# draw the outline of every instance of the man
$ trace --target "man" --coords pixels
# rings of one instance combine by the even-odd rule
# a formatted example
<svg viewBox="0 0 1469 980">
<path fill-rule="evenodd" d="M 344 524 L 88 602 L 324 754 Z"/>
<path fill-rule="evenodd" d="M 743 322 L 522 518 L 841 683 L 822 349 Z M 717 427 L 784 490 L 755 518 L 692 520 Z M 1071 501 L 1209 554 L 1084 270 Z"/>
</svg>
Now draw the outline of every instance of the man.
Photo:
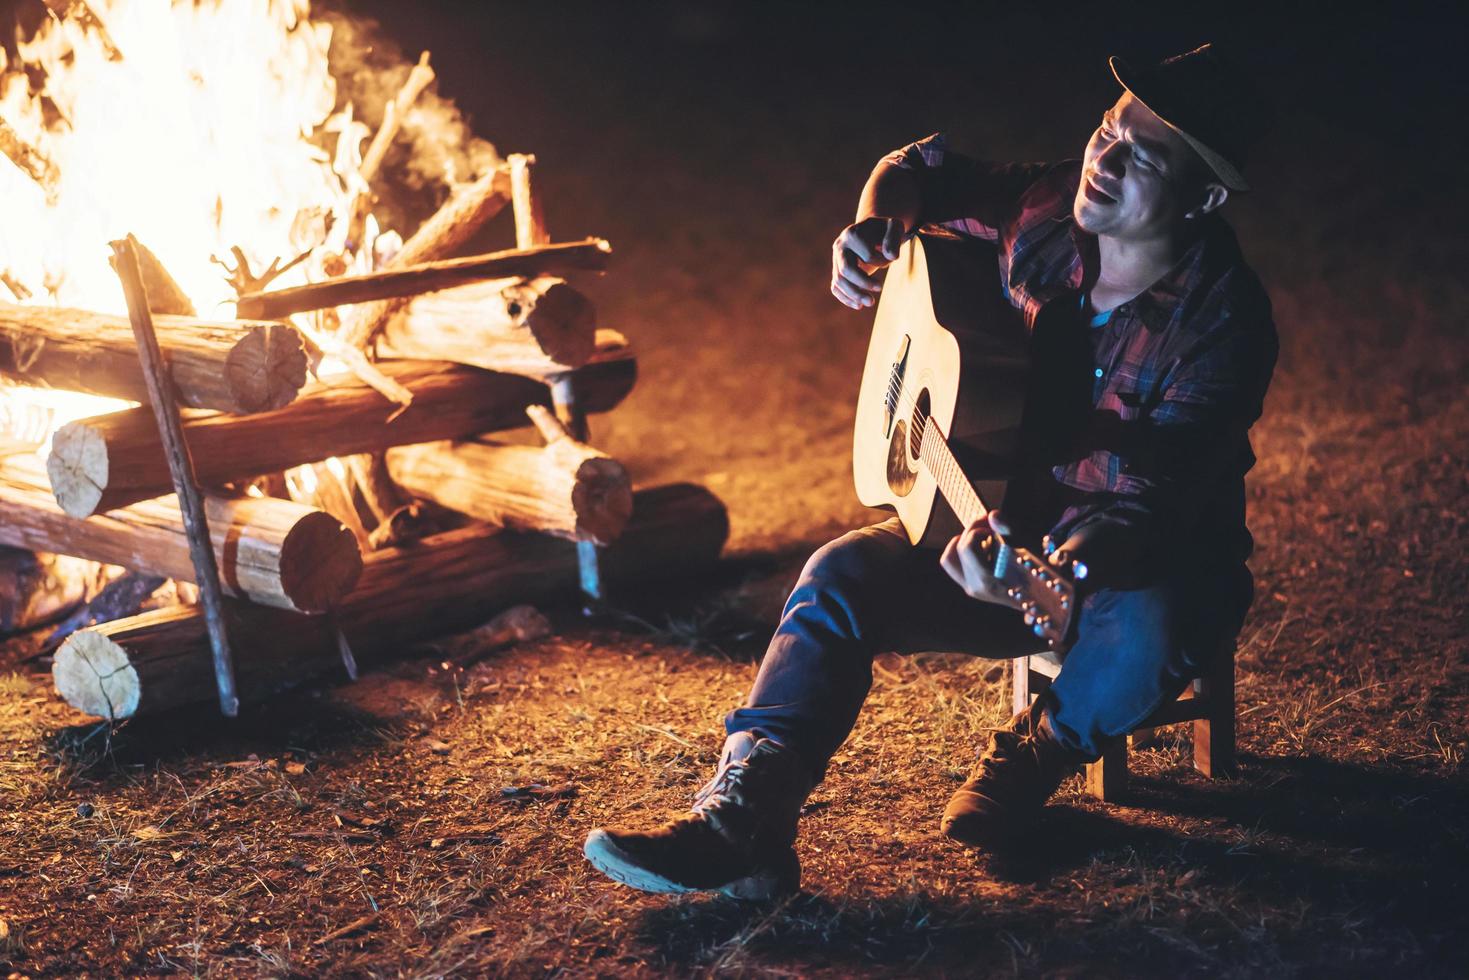
<svg viewBox="0 0 1469 980">
<path fill-rule="evenodd" d="M 849 533 L 816 551 L 790 597 L 745 705 L 726 715 L 726 743 L 717 772 L 686 814 L 651 831 L 595 829 L 585 843 L 587 859 L 614 879 L 651 892 L 715 890 L 741 898 L 766 898 L 796 889 L 800 873 L 793 845 L 799 808 L 852 728 L 871 681 L 871 660 L 877 650 L 947 649 L 1000 657 L 1034 652 L 1037 644 L 985 565 L 980 541 L 989 534 L 1046 537 L 1052 562 L 1088 566 L 1075 641 L 1049 691 L 999 732 L 941 816 L 947 835 L 972 846 L 1003 847 L 1034 817 L 1062 780 L 1178 693 L 1233 641 L 1252 598 L 1243 478 L 1254 461 L 1246 432 L 1260 412 L 1278 349 L 1269 301 L 1217 210 L 1246 187 L 1243 154 L 1263 125 L 1264 108 L 1209 45 L 1141 71 L 1110 60 L 1123 92 L 1092 135 L 1081 160 L 1052 165 L 990 165 L 948 153 L 940 135 L 913 144 L 880 160 L 862 193 L 856 220 L 834 242 L 832 294 L 854 310 L 872 306 L 881 287 L 872 272 L 896 258 L 901 240 L 932 223 L 997 244 L 1000 284 L 1031 330 L 1035 371 L 1060 407 L 1038 435 L 1014 515 L 977 523 L 950 541 L 941 554 L 912 548 L 896 519 Z"/>
</svg>

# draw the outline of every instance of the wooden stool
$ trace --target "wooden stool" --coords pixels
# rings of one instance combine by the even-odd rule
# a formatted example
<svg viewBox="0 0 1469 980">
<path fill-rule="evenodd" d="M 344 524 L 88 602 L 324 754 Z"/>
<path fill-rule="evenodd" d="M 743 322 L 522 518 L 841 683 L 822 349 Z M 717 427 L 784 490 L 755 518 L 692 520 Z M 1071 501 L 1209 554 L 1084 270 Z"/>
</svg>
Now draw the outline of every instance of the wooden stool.
<svg viewBox="0 0 1469 980">
<path fill-rule="evenodd" d="M 1205 776 L 1212 777 L 1232 772 L 1235 765 L 1235 648 L 1232 642 L 1205 675 L 1193 681 L 1174 702 L 1162 706 L 1138 725 L 1134 731 L 1187 721 L 1193 721 L 1194 767 Z M 1061 669 L 1062 660 L 1054 651 L 1015 658 L 1012 670 L 1014 711 L 1018 713 L 1029 707 L 1033 698 L 1048 688 Z M 1119 739 L 1102 753 L 1101 759 L 1086 766 L 1087 791 L 1107 802 L 1118 802 L 1125 796 L 1128 776 L 1128 739 Z"/>
</svg>

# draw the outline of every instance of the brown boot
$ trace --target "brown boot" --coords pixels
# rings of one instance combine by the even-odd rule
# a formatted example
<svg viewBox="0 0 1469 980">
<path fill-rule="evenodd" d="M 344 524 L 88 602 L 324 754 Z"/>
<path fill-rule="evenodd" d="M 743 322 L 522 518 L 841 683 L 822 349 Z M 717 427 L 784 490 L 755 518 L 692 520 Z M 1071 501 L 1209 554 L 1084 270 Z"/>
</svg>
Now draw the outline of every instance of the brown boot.
<svg viewBox="0 0 1469 980">
<path fill-rule="evenodd" d="M 795 752 L 770 739 L 739 732 L 727 740 L 718 772 L 697 794 L 690 812 L 648 832 L 598 827 L 588 835 L 583 853 L 596 868 L 615 880 L 641 890 L 664 893 L 717 891 L 735 898 L 761 900 L 791 893 L 799 888 L 800 868 L 793 846 L 800 809 L 812 786 L 807 770 Z"/>
<path fill-rule="evenodd" d="M 1043 712 L 1048 699 L 1041 697 L 1028 709 L 1016 715 L 1007 727 L 993 732 L 988 746 L 968 778 L 946 805 L 940 829 L 948 836 L 966 845 L 992 847 L 1012 842 L 1028 827 L 1065 777 L 1078 771 L 1087 759 L 1056 741 Z"/>
</svg>

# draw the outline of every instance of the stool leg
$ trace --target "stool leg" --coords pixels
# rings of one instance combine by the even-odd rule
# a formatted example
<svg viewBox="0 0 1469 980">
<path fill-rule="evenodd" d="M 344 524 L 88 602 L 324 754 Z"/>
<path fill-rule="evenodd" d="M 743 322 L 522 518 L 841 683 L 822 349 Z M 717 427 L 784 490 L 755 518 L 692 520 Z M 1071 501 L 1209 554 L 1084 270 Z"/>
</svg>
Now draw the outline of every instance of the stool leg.
<svg viewBox="0 0 1469 980">
<path fill-rule="evenodd" d="M 1022 656 L 1011 660 L 1012 690 L 1012 714 L 1018 714 L 1024 711 L 1029 707 L 1032 696 L 1030 681 L 1030 656 Z"/>
<path fill-rule="evenodd" d="M 1118 737 L 1108 746 L 1097 761 L 1086 766 L 1085 776 L 1087 792 L 1104 801 L 1113 803 L 1120 802 L 1126 795 L 1128 776 L 1128 754 L 1126 737 Z"/>
<path fill-rule="evenodd" d="M 1235 768 L 1235 716 L 1234 649 L 1232 647 L 1221 656 L 1219 665 L 1206 676 L 1195 682 L 1197 694 L 1207 700 L 1208 708 L 1205 717 L 1194 721 L 1194 766 L 1202 774 L 1210 778 L 1232 774 Z"/>
</svg>

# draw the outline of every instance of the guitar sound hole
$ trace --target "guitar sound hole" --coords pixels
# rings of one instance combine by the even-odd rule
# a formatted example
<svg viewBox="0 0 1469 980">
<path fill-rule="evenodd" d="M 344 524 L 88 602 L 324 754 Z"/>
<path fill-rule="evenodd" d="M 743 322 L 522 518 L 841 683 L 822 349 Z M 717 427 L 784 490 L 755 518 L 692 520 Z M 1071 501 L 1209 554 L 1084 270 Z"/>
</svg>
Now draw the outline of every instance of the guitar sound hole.
<svg viewBox="0 0 1469 980">
<path fill-rule="evenodd" d="M 921 455 L 922 442 L 929 418 L 931 406 L 930 392 L 925 388 L 919 394 L 915 402 L 913 413 L 910 419 L 909 428 L 910 433 L 909 446 L 912 461 L 916 463 Z"/>
<path fill-rule="evenodd" d="M 887 482 L 892 492 L 897 496 L 906 496 L 913 488 L 916 478 L 916 471 L 911 467 L 907 458 L 907 448 L 909 440 L 906 421 L 900 420 L 895 425 L 890 441 L 886 469 Z"/>
</svg>

